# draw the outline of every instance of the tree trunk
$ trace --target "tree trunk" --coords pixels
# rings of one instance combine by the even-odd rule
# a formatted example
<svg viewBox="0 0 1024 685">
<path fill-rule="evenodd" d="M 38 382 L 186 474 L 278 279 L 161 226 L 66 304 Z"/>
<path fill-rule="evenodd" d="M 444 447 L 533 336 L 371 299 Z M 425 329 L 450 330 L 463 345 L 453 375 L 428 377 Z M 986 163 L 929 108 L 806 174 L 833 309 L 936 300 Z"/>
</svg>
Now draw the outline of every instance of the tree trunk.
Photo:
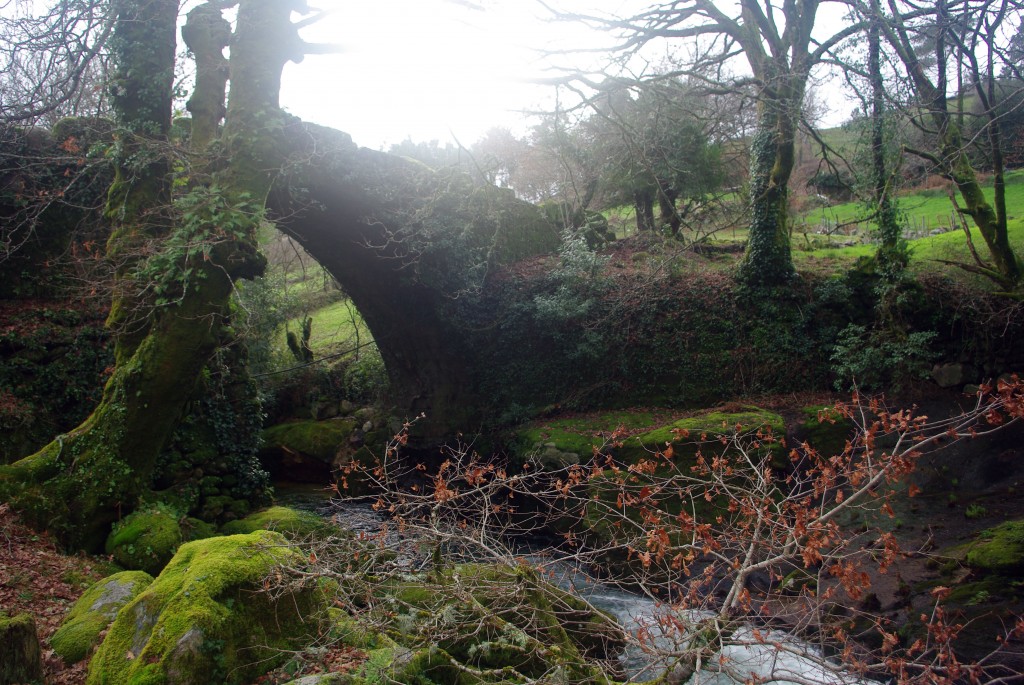
<svg viewBox="0 0 1024 685">
<path fill-rule="evenodd" d="M 13 618 L 7 618 L 0 614 L 0 685 L 18 685 L 24 683 L 43 682 L 43 673 L 41 657 L 41 650 L 34 618 L 28 614 L 21 614 Z"/>
<path fill-rule="evenodd" d="M 649 190 L 646 189 L 642 190 L 634 190 L 633 195 L 634 205 L 636 217 L 636 224 L 638 232 L 642 232 L 649 231 L 653 232 L 655 228 L 653 207 L 654 203 L 654 198 L 653 193 Z"/>
<path fill-rule="evenodd" d="M 940 157 L 946 168 L 941 170 L 956 184 L 963 202 L 961 211 L 972 219 L 987 245 L 997 276 L 1006 287 L 1013 287 L 1021 282 L 1024 266 L 1014 252 L 1009 242 L 1005 206 L 1005 192 L 1003 174 L 1000 168 L 995 168 L 996 202 L 1002 202 L 994 207 L 985 196 L 981 183 L 966 150 L 966 146 L 961 129 L 949 114 L 944 97 L 936 91 L 930 101 L 930 114 L 939 136 Z M 994 142 L 999 143 L 998 133 Z M 993 122 L 991 126 L 999 125 Z"/>
<path fill-rule="evenodd" d="M 873 165 L 873 180 L 876 208 L 876 223 L 879 232 L 880 242 L 876 254 L 876 258 L 880 273 L 888 282 L 895 282 L 900 279 L 909 257 L 891 191 L 891 178 L 885 156 L 884 124 L 885 112 L 884 100 L 885 96 L 883 76 L 881 70 L 880 30 L 878 24 L 878 0 L 874 0 L 875 15 L 868 30 L 868 68 L 871 91 L 872 112 L 871 117 L 871 150 Z"/>
<path fill-rule="evenodd" d="M 795 275 L 791 256 L 788 205 L 788 182 L 794 166 L 795 132 L 802 96 L 801 87 L 796 94 L 776 94 L 772 97 L 763 96 L 758 105 L 758 126 L 751 142 L 750 211 L 749 235 L 745 254 L 736 278 L 743 284 L 756 290 L 762 290 L 790 283 Z"/>
<path fill-rule="evenodd" d="M 254 276 L 263 267 L 253 240 L 259 216 L 231 216 L 223 211 L 205 216 L 203 204 L 176 215 L 170 208 L 170 167 L 163 153 L 170 124 L 177 11 L 177 0 L 120 1 L 113 49 L 119 68 L 114 106 L 122 128 L 116 178 L 110 192 L 107 213 L 117 222 L 106 251 L 118 264 L 116 291 L 108 323 L 115 335 L 116 366 L 98 407 L 82 425 L 28 457 L 0 471 L 0 494 L 13 501 L 31 524 L 51 529 L 67 546 L 94 550 L 101 547 L 113 519 L 132 510 L 150 485 L 155 462 L 177 424 L 204 366 L 220 345 L 234 278 Z M 177 243 L 189 245 L 207 239 L 201 248 L 182 249 L 179 259 L 146 262 L 142 255 L 148 250 L 172 250 Z M 235 186 L 238 196 L 249 189 Z M 229 200 L 220 207 L 234 207 Z"/>
<path fill-rule="evenodd" d="M 663 182 L 658 193 L 660 220 L 664 225 L 669 225 L 672 236 L 677 236 L 681 226 L 681 219 L 676 204 L 678 197 L 676 191 Z"/>
</svg>

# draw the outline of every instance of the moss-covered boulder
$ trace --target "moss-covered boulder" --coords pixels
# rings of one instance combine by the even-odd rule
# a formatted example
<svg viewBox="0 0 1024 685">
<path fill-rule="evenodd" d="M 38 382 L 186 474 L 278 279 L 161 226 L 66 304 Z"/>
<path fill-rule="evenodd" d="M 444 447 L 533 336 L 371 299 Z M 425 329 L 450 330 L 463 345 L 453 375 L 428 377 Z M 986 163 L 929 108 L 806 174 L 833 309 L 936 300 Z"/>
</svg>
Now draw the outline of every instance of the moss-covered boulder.
<svg viewBox="0 0 1024 685">
<path fill-rule="evenodd" d="M 332 636 L 367 653 L 366 662 L 344 682 L 356 684 L 383 682 L 418 683 L 453 683 L 606 682 L 604 673 L 615 672 L 625 636 L 614 621 L 571 594 L 541 580 L 533 570 L 498 565 L 464 564 L 384 583 L 375 588 L 378 599 L 366 625 L 383 626 L 383 630 L 368 629 L 345 615 L 336 618 Z"/>
<path fill-rule="evenodd" d="M 152 575 L 158 574 L 171 558 L 183 541 L 183 533 L 177 516 L 162 508 L 148 508 L 134 512 L 115 525 L 107 539 L 105 549 L 119 565 L 130 570 L 141 570 Z"/>
<path fill-rule="evenodd" d="M 521 465 L 529 461 L 539 461 L 545 468 L 554 469 L 589 460 L 595 450 L 613 450 L 612 441 L 621 436 L 652 429 L 659 425 L 659 419 L 654 412 L 615 411 L 597 414 L 536 421 L 519 428 L 513 437 L 512 441 L 516 464 Z"/>
<path fill-rule="evenodd" d="M 1009 521 L 980 533 L 977 541 L 968 548 L 966 562 L 971 568 L 981 571 L 1002 574 L 1018 574 L 1024 570 L 1024 520 Z"/>
<path fill-rule="evenodd" d="M 785 421 L 779 414 L 751 406 L 739 406 L 733 405 L 697 416 L 684 418 L 627 439 L 618 453 L 624 462 L 629 463 L 650 457 L 654 450 L 663 450 L 671 444 L 674 459 L 691 459 L 700 451 L 719 449 L 723 442 L 739 437 L 760 452 L 771 457 L 774 465 L 778 467 L 785 467 L 785 449 L 779 440 L 785 435 Z"/>
<path fill-rule="evenodd" d="M 622 411 L 534 422 L 518 429 L 513 439 L 513 448 L 520 462 L 532 459 L 547 460 L 549 466 L 560 465 L 546 455 L 565 454 L 563 466 L 589 460 L 595 449 L 623 464 L 634 464 L 671 444 L 675 458 L 693 457 L 698 450 L 719 445 L 722 439 L 746 434 L 753 441 L 758 434 L 780 438 L 785 434 L 785 422 L 779 414 L 755 407 L 734 405 L 697 416 L 666 422 L 664 417 L 652 412 Z M 777 466 L 784 466 L 785 451 L 780 442 L 768 439 L 761 441 L 760 449 L 771 455 Z"/>
<path fill-rule="evenodd" d="M 118 611 L 153 582 L 153 576 L 141 571 L 125 571 L 108 577 L 92 585 L 76 602 L 60 627 L 51 637 L 50 642 L 54 651 L 67 664 L 76 663 L 87 657 L 94 647 L 99 644 L 101 635 L 113 621 Z"/>
<path fill-rule="evenodd" d="M 678 525 L 661 525 L 664 534 L 652 540 L 653 520 L 678 522 L 681 517 L 696 524 L 712 523 L 727 510 L 729 502 L 721 492 L 705 490 L 696 470 L 699 453 L 709 464 L 716 455 L 735 455 L 737 443 L 754 456 L 768 459 L 774 468 L 783 472 L 789 465 L 783 439 L 786 424 L 780 415 L 754 407 L 734 406 L 692 417 L 683 418 L 646 431 L 625 436 L 601 453 L 612 456 L 612 461 L 603 460 L 582 479 L 574 504 L 569 504 L 563 517 L 553 519 L 555 532 L 578 535 L 590 550 L 601 550 L 598 561 L 622 573 L 651 572 L 644 554 L 658 555 L 683 541 L 691 532 Z M 743 462 L 737 462 L 737 468 L 743 468 Z"/>
<path fill-rule="evenodd" d="M 339 529 L 331 525 L 322 518 L 312 513 L 281 506 L 276 506 L 251 514 L 243 519 L 227 523 L 221 529 L 224 534 L 229 535 L 250 533 L 259 530 L 271 530 L 279 532 L 291 539 L 305 539 L 313 537 L 325 537 L 339 534 Z"/>
<path fill-rule="evenodd" d="M 821 405 L 815 405 L 802 408 L 799 423 L 796 427 L 796 435 L 797 439 L 808 444 L 823 456 L 840 455 L 853 434 L 855 427 L 852 421 L 844 417 L 833 407 Z"/>
<path fill-rule="evenodd" d="M 263 431 L 263 446 L 260 451 L 261 462 L 273 477 L 296 482 L 328 482 L 334 470 L 344 465 L 345 455 L 349 453 L 349 442 L 356 436 L 359 420 L 351 416 L 320 421 L 294 421 L 271 426 Z"/>
<path fill-rule="evenodd" d="M 294 589 L 275 594 L 264 591 L 263 581 L 278 564 L 301 564 L 304 556 L 287 546 L 287 539 L 277 532 L 259 531 L 250 534 L 211 538 L 184 544 L 156 580 L 119 612 L 103 642 L 90 663 L 88 685 L 196 685 L 212 683 L 248 683 L 286 658 L 286 652 L 307 645 L 320 631 L 318 616 L 324 615 L 323 595 L 316 589 Z"/>
</svg>

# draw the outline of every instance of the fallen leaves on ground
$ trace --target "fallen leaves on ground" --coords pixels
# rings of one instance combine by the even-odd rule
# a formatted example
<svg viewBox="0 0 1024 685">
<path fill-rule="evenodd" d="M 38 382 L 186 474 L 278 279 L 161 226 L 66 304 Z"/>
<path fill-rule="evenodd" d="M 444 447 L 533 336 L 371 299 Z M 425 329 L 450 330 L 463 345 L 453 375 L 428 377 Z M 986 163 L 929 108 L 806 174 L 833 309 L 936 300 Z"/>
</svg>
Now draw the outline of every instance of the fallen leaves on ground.
<svg viewBox="0 0 1024 685">
<path fill-rule="evenodd" d="M 61 553 L 50 538 L 23 525 L 7 504 L 0 504 L 0 611 L 12 617 L 22 613 L 30 613 L 35 619 L 43 650 L 45 681 L 51 685 L 77 685 L 85 682 L 86 662 L 68 667 L 49 648 L 49 638 L 58 627 L 71 606 L 89 586 L 106 575 L 110 569 L 102 559 L 81 555 L 71 556 Z"/>
</svg>

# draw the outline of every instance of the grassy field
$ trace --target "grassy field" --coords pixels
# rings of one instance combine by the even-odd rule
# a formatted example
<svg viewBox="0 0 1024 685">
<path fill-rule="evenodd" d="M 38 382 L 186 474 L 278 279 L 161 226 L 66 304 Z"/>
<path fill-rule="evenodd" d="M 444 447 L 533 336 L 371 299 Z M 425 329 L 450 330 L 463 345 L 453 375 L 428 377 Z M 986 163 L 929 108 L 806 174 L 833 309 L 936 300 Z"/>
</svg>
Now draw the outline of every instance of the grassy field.
<svg viewBox="0 0 1024 685">
<path fill-rule="evenodd" d="M 912 250 L 911 267 L 920 269 L 936 267 L 935 260 L 970 261 L 970 254 L 963 231 L 959 228 L 949 230 L 950 225 L 955 219 L 949 198 L 944 188 L 920 190 L 900 195 L 899 206 L 909 227 L 922 233 L 938 229 L 948 231 L 938 235 L 928 235 L 909 241 Z M 849 241 L 853 236 L 794 235 L 794 257 L 798 264 L 817 259 L 853 260 L 873 253 L 875 248 L 869 244 L 832 248 L 821 244 L 833 240 L 837 242 Z M 1024 169 L 1007 173 L 1006 199 L 1008 211 L 1008 228 L 1011 244 L 1018 255 L 1024 254 Z M 834 222 L 848 222 L 860 220 L 868 213 L 861 203 L 847 203 L 824 209 L 812 210 L 801 217 L 806 224 L 813 225 L 824 215 Z M 987 248 L 977 229 L 968 220 L 974 245 L 982 257 L 987 257 Z M 992 188 L 986 187 L 986 196 L 992 200 Z M 873 229 L 864 224 L 861 235 Z"/>
<path fill-rule="evenodd" d="M 372 341 L 372 337 L 355 306 L 346 298 L 312 311 L 309 315 L 313 320 L 310 339 L 310 346 L 316 357 L 339 353 L 365 343 Z M 278 346 L 286 351 L 286 329 L 301 335 L 302 323 L 302 316 L 289 321 L 284 329 L 278 332 Z"/>
<path fill-rule="evenodd" d="M 873 255 L 877 247 L 869 241 L 874 227 L 867 220 L 868 210 L 860 203 L 852 202 L 809 211 L 797 217 L 792 237 L 793 257 L 798 270 L 833 271 L 846 268 L 859 258 Z M 938 260 L 968 262 L 972 261 L 963 230 L 958 226 L 950 231 L 950 224 L 956 220 L 945 188 L 928 188 L 902 194 L 899 199 L 899 205 L 909 229 L 921 237 L 908 240 L 911 250 L 911 270 L 943 270 L 975 280 L 956 267 L 941 264 Z M 1024 255 L 1024 169 L 1007 173 L 1006 199 L 1008 210 L 1008 227 L 1011 245 L 1018 255 Z M 605 216 L 620 238 L 636 233 L 633 209 L 630 205 L 604 211 Z M 746 241 L 748 231 L 742 225 L 715 233 L 712 242 L 719 245 L 742 243 Z M 849 234 L 838 232 L 832 235 L 817 233 L 819 226 L 825 218 L 833 225 L 840 223 L 861 224 L 849 227 Z M 987 248 L 977 229 L 968 220 L 974 245 L 980 255 L 987 259 Z M 724 257 L 719 264 L 726 269 L 732 260 Z M 991 201 L 993 191 L 989 186 L 985 193 Z M 936 228 L 945 232 L 937 235 L 928 235 Z"/>
<path fill-rule="evenodd" d="M 943 227 L 948 227 L 953 216 L 953 209 L 945 188 L 931 188 L 904 193 L 899 196 L 899 207 L 906 217 L 908 225 L 914 228 L 922 225 L 928 230 Z M 860 202 L 850 202 L 829 207 L 812 210 L 801 215 L 800 220 L 810 225 L 815 225 L 826 219 L 833 223 L 843 223 L 865 221 L 870 213 Z M 1024 170 L 1018 170 L 1006 174 L 1006 197 L 1009 214 L 1010 223 L 1024 219 Z M 985 190 L 986 197 L 991 201 L 994 195 L 990 184 Z"/>
</svg>

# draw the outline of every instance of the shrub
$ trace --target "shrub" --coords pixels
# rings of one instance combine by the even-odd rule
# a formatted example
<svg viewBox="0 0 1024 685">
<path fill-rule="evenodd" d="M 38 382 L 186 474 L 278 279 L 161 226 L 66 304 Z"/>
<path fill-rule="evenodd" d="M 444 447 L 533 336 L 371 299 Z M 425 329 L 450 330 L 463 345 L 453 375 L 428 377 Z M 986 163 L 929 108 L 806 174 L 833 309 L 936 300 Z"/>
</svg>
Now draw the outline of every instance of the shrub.
<svg viewBox="0 0 1024 685">
<path fill-rule="evenodd" d="M 832 368 L 837 377 L 835 388 L 841 390 L 850 390 L 856 388 L 875 390 L 887 388 L 895 392 L 912 380 L 927 378 L 935 355 L 930 346 L 937 334 L 931 331 L 910 332 L 901 338 L 894 337 L 892 333 L 877 329 L 869 330 L 857 324 L 850 324 L 840 334 L 831 354 Z"/>
</svg>

